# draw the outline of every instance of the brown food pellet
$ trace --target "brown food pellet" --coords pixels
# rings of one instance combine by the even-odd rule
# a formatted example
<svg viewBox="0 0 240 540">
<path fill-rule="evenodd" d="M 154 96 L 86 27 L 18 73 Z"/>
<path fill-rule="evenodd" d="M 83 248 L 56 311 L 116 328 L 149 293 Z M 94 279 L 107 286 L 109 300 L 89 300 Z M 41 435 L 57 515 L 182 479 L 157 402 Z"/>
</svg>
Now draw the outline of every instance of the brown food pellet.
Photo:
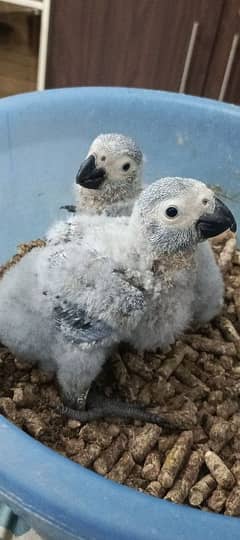
<svg viewBox="0 0 240 540">
<path fill-rule="evenodd" d="M 208 508 L 217 513 L 220 513 L 223 509 L 225 505 L 228 496 L 228 492 L 221 487 L 219 485 L 212 493 L 207 502 Z"/>
<path fill-rule="evenodd" d="M 161 435 L 158 440 L 158 448 L 161 459 L 162 459 L 165 454 L 172 448 L 175 443 L 177 439 L 178 435 L 174 434 L 171 434 L 167 435 Z"/>
<path fill-rule="evenodd" d="M 203 443 L 207 441 L 208 440 L 208 436 L 204 430 L 201 425 L 197 425 L 192 431 L 193 431 L 193 437 L 194 443 Z"/>
<path fill-rule="evenodd" d="M 114 440 L 108 448 L 102 452 L 101 456 L 96 459 L 93 466 L 95 471 L 103 475 L 108 473 L 112 468 L 122 454 L 126 448 L 128 440 L 124 433 L 120 433 L 118 437 Z"/>
<path fill-rule="evenodd" d="M 135 435 L 130 443 L 129 448 L 132 454 L 134 459 L 138 462 L 142 462 L 146 455 L 150 452 L 157 442 L 162 431 L 159 426 L 148 424 L 143 428 Z"/>
<path fill-rule="evenodd" d="M 217 415 L 225 419 L 227 419 L 240 409 L 239 408 L 238 402 L 230 399 L 228 399 L 217 405 Z"/>
<path fill-rule="evenodd" d="M 125 451 L 117 463 L 115 464 L 110 472 L 107 476 L 108 478 L 117 482 L 123 483 L 127 478 L 129 475 L 135 464 L 135 463 L 130 452 L 126 451 Z"/>
<path fill-rule="evenodd" d="M 166 491 L 166 487 L 165 489 L 162 484 L 158 481 L 151 481 L 146 488 L 146 491 L 150 494 L 156 497 L 163 497 Z"/>
<path fill-rule="evenodd" d="M 157 480 L 160 470 L 161 465 L 159 452 L 157 451 L 153 451 L 148 454 L 145 460 L 144 465 L 142 471 L 142 477 L 149 481 L 152 481 Z"/>
<path fill-rule="evenodd" d="M 85 446 L 85 444 L 83 440 L 79 438 L 72 438 L 69 440 L 65 441 L 65 448 L 69 456 L 73 456 L 78 454 L 84 450 Z"/>
<path fill-rule="evenodd" d="M 224 463 L 220 457 L 214 452 L 209 450 L 205 455 L 205 462 L 209 470 L 216 481 L 220 486 L 227 489 L 231 489 L 235 483 L 235 479 L 232 473 Z"/>
<path fill-rule="evenodd" d="M 219 452 L 224 445 L 231 440 L 234 434 L 234 431 L 230 423 L 226 421 L 218 419 L 212 426 L 209 432 L 210 442 L 209 441 L 210 448 L 216 452 L 217 451 Z"/>
<path fill-rule="evenodd" d="M 191 488 L 189 497 L 189 501 L 192 506 L 201 506 L 201 505 L 208 497 L 215 488 L 216 486 L 216 480 L 209 474 L 202 478 Z"/>
<path fill-rule="evenodd" d="M 75 430 L 81 427 L 81 423 L 77 420 L 70 419 L 69 421 L 68 419 L 67 425 L 69 428 Z"/>
<path fill-rule="evenodd" d="M 165 361 L 160 368 L 159 372 L 164 378 L 168 379 L 170 376 L 175 370 L 183 360 L 186 353 L 186 350 L 183 343 L 176 345 L 175 354 L 166 359 Z"/>
<path fill-rule="evenodd" d="M 221 317 L 220 316 L 217 322 L 222 332 L 224 337 L 229 341 L 231 342 L 233 341 L 237 346 L 237 347 L 239 351 L 240 343 L 240 336 L 236 329 L 231 321 L 225 317 Z"/>
<path fill-rule="evenodd" d="M 223 391 L 219 390 L 215 390 L 211 392 L 210 393 L 208 397 L 208 403 L 214 405 L 218 405 L 216 404 L 222 403 L 223 399 Z"/>
<path fill-rule="evenodd" d="M 80 436 L 85 442 L 89 443 L 93 443 L 93 442 L 97 444 L 102 448 L 104 449 L 110 446 L 112 442 L 113 438 L 112 434 L 109 431 L 108 426 L 97 425 L 97 423 L 92 423 L 84 425 L 80 432 Z"/>
<path fill-rule="evenodd" d="M 240 486 L 238 485 L 233 488 L 233 489 L 228 497 L 226 501 L 226 506 L 225 515 L 232 516 L 240 516 Z"/>
<path fill-rule="evenodd" d="M 25 427 L 29 434 L 35 436 L 33 437 L 39 438 L 46 430 L 46 426 L 40 416 L 33 411 L 29 409 L 22 409 L 23 426 Z"/>
<path fill-rule="evenodd" d="M 218 262 L 220 269 L 224 272 L 228 269 L 231 263 L 236 246 L 236 238 L 235 236 L 233 237 L 228 239 L 220 254 Z"/>
<path fill-rule="evenodd" d="M 193 335 L 190 340 L 192 347 L 201 352 L 213 353 L 217 355 L 223 355 L 236 356 L 236 348 L 234 344 L 235 343 L 231 343 L 218 340 L 214 340 L 203 336 L 197 335 Z"/>
<path fill-rule="evenodd" d="M 233 263 L 236 265 L 240 266 L 240 253 L 239 251 L 235 251 L 234 255 L 233 256 Z"/>
<path fill-rule="evenodd" d="M 164 417 L 175 426 L 180 430 L 191 430 L 197 423 L 197 416 L 190 410 L 185 410 L 181 409 L 183 410 L 177 410 L 173 412 L 169 411 L 170 412 L 164 412 Z M 157 410 L 156 408 L 155 412 L 160 414 L 161 413 L 161 409 Z"/>
<path fill-rule="evenodd" d="M 102 450 L 100 446 L 96 443 L 92 443 L 88 445 L 83 449 L 82 451 L 80 447 L 80 451 L 78 454 L 74 454 L 73 458 L 75 462 L 76 462 L 86 467 L 90 467 L 100 454 Z"/>
<path fill-rule="evenodd" d="M 185 468 L 171 490 L 167 494 L 164 498 L 176 503 L 183 503 L 187 497 L 189 493 L 191 488 L 197 480 L 199 472 L 204 460 L 203 453 L 201 450 L 193 451 L 189 458 Z"/>
<path fill-rule="evenodd" d="M 164 488 L 169 489 L 173 484 L 178 473 L 181 469 L 184 463 L 190 452 L 193 441 L 193 435 L 191 431 L 183 431 L 172 448 L 169 452 L 163 464 L 159 475 L 158 480 Z"/>
<path fill-rule="evenodd" d="M 27 384 L 23 387 L 18 387 L 14 389 L 13 398 L 13 400 L 17 407 L 30 407 L 34 405 L 38 400 L 38 396 L 37 396 L 35 388 L 31 385 Z"/>
<path fill-rule="evenodd" d="M 17 413 L 16 406 L 13 400 L 8 397 L 3 397 L 1 398 L 0 399 L 0 413 L 5 415 L 6 416 L 11 420 L 14 422 L 15 422 L 17 417 Z"/>
<path fill-rule="evenodd" d="M 232 467 L 231 470 L 232 474 L 233 474 L 237 484 L 240 485 L 240 461 L 235 461 L 235 462 Z"/>
</svg>

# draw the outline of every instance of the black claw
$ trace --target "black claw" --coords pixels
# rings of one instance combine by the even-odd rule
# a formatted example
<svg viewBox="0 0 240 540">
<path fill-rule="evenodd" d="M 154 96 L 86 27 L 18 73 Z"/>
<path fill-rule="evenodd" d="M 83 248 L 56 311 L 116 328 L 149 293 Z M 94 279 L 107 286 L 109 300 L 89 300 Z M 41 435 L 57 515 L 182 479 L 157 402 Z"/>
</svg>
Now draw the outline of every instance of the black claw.
<svg viewBox="0 0 240 540">
<path fill-rule="evenodd" d="M 74 205 L 64 205 L 59 207 L 61 208 L 59 209 L 63 209 L 67 210 L 67 211 L 72 213 L 76 213 L 76 206 Z"/>
<path fill-rule="evenodd" d="M 140 420 L 144 422 L 156 424 L 164 428 L 179 431 L 179 426 L 170 421 L 166 418 L 157 414 L 146 411 L 142 405 L 134 404 L 129 403 L 117 400 L 107 399 L 98 394 L 93 394 L 87 401 L 87 410 L 76 410 L 63 406 L 58 408 L 58 412 L 63 415 L 81 422 L 85 422 L 106 417 L 117 417 L 125 419 Z"/>
</svg>

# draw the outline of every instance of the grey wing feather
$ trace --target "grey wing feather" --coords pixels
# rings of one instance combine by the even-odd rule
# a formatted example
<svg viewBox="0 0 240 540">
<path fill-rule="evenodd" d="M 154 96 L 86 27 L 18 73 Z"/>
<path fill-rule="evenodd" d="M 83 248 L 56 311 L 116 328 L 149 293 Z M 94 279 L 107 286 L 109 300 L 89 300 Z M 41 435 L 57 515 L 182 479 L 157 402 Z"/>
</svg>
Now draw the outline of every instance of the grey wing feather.
<svg viewBox="0 0 240 540">
<path fill-rule="evenodd" d="M 76 344 L 91 343 L 101 342 L 103 340 L 110 337 L 113 333 L 113 329 L 106 322 L 99 320 L 90 318 L 85 310 L 80 308 L 78 305 L 65 301 L 63 305 L 58 305 L 54 307 L 54 314 L 56 327 L 63 335 L 66 340 L 73 342 Z"/>
</svg>

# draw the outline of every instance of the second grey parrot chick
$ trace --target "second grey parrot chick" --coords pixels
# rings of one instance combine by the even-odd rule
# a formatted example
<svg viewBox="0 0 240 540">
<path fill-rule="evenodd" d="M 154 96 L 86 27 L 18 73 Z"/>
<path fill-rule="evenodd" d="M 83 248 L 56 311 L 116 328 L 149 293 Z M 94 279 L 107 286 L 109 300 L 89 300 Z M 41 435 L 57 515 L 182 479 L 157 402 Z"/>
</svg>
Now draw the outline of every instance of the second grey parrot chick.
<svg viewBox="0 0 240 540">
<path fill-rule="evenodd" d="M 135 201 L 142 189 L 142 180 L 143 158 L 142 152 L 133 139 L 127 136 L 120 134 L 109 133 L 99 135 L 92 143 L 89 149 L 87 157 L 82 164 L 77 174 L 75 187 L 76 205 L 77 211 L 93 209 L 97 213 L 105 213 L 112 216 L 119 215 L 130 215 Z"/>
<path fill-rule="evenodd" d="M 87 215 L 104 214 L 108 216 L 126 216 L 130 215 L 135 201 L 143 189 L 142 179 L 143 171 L 143 155 L 140 149 L 132 138 L 121 134 L 109 133 L 111 134 L 101 134 L 93 141 L 90 147 L 86 158 L 81 165 L 77 175 L 74 187 L 76 206 L 65 206 L 61 207 L 75 213 L 75 215 L 66 220 L 61 220 L 55 223 L 48 231 L 46 237 L 47 241 L 56 243 L 60 240 L 65 238 L 67 240 L 79 230 L 80 234 L 81 222 L 77 217 L 86 213 Z"/>
</svg>

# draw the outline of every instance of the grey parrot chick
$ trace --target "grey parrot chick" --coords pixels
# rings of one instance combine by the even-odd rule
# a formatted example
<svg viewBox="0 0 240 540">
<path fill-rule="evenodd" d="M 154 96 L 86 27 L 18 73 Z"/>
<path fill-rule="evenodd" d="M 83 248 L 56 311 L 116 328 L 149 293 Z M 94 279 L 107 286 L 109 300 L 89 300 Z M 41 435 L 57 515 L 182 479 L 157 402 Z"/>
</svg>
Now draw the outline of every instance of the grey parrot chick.
<svg viewBox="0 0 240 540">
<path fill-rule="evenodd" d="M 142 179 L 143 171 L 143 155 L 140 149 L 132 138 L 121 134 L 109 133 L 111 134 L 101 134 L 93 141 L 90 147 L 86 158 L 81 165 L 76 177 L 74 187 L 76 206 L 69 205 L 61 207 L 75 213 L 69 219 L 57 221 L 48 231 L 46 237 L 47 241 L 56 243 L 60 240 L 65 238 L 66 241 L 79 230 L 80 234 L 81 226 L 81 220 L 77 219 L 84 214 L 91 215 L 103 213 L 108 216 L 125 216 L 130 215 L 135 201 L 143 189 Z"/>
<path fill-rule="evenodd" d="M 199 244 L 227 229 L 236 230 L 236 223 L 230 210 L 202 183 L 196 180 L 176 178 L 166 178 L 156 182 L 141 193 L 130 218 L 112 218 L 101 215 L 95 217 L 94 227 L 83 227 L 82 237 L 56 246 L 52 244 L 32 251 L 6 273 L 0 283 L 0 340 L 20 359 L 39 362 L 45 368 L 55 369 L 65 397 L 72 402 L 85 405 L 87 392 L 114 347 L 121 342 L 129 342 L 139 350 L 151 350 L 171 344 L 194 320 L 196 283 L 198 270 L 196 253 Z M 81 420 L 89 418 L 84 410 L 85 416 L 80 416 Z"/>
<path fill-rule="evenodd" d="M 131 338 L 131 343 L 140 350 L 151 349 L 166 346 L 174 342 L 177 336 L 190 326 L 194 321 L 205 322 L 218 313 L 222 305 L 223 297 L 223 288 L 222 279 L 207 239 L 215 236 L 229 228 L 236 232 L 236 222 L 231 212 L 214 194 L 204 183 L 193 179 L 173 178 L 163 178 L 151 185 L 139 198 L 135 205 L 131 219 L 135 242 L 143 242 L 141 262 L 152 268 L 154 275 L 153 289 L 150 298 L 150 304 L 137 328 Z M 212 300 L 212 305 L 207 306 L 210 296 L 216 293 L 216 298 Z M 216 284 L 213 277 L 216 269 Z"/>
<path fill-rule="evenodd" d="M 77 211 L 81 211 L 87 209 L 93 209 L 100 214 L 103 211 L 111 215 L 130 215 L 135 200 L 142 190 L 142 180 L 143 156 L 141 151 L 134 140 L 127 136 L 120 134 L 109 133 L 111 134 L 101 134 L 93 141 L 90 147 L 86 158 L 83 162 L 77 174 L 75 187 L 76 205 Z"/>
</svg>

